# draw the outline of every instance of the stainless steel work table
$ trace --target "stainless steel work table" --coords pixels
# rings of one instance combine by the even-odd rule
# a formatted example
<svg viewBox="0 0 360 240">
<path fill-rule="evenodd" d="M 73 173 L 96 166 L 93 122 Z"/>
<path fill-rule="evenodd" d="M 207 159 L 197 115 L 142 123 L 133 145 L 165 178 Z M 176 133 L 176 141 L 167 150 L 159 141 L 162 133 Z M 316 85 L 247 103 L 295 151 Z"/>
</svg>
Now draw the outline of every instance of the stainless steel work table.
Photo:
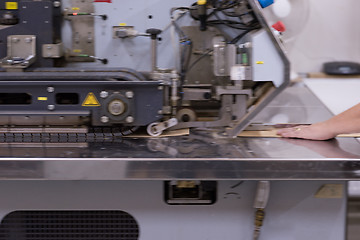
<svg viewBox="0 0 360 240">
<path fill-rule="evenodd" d="M 214 137 L 217 131 L 205 130 L 191 132 L 188 136 L 167 137 L 159 138 L 140 138 L 132 137 L 110 140 L 101 140 L 97 139 L 87 142 L 34 142 L 20 143 L 7 140 L 0 143 L 0 180 L 161 180 L 184 179 L 220 180 L 353 180 L 360 177 L 360 142 L 354 138 L 339 138 L 328 141 L 316 141 L 275 138 L 241 138 L 231 139 Z M 285 118 L 289 122 L 311 123 L 329 118 L 331 114 L 317 98 L 306 88 L 302 86 L 289 88 L 279 96 L 265 109 L 253 121 L 270 123 Z"/>
</svg>

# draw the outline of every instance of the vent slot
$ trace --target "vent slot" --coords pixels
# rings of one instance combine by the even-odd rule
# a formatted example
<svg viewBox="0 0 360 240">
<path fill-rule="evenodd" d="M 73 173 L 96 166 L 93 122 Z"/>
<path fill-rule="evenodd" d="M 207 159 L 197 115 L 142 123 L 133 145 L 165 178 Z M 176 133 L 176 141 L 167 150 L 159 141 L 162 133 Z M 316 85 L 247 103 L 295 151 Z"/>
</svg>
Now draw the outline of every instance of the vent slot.
<svg viewBox="0 0 360 240">
<path fill-rule="evenodd" d="M 56 103 L 60 105 L 75 105 L 79 104 L 79 95 L 76 93 L 57 93 L 56 96 Z"/>
<path fill-rule="evenodd" d="M 7 240 L 78 240 L 137 240 L 139 236 L 139 228 L 135 219 L 128 213 L 121 211 L 14 211 L 5 216 L 1 222 L 0 229 L 0 240 Z"/>
<path fill-rule="evenodd" d="M 26 93 L 0 93 L 0 105 L 30 105 L 32 102 L 32 97 L 30 94 Z"/>
</svg>

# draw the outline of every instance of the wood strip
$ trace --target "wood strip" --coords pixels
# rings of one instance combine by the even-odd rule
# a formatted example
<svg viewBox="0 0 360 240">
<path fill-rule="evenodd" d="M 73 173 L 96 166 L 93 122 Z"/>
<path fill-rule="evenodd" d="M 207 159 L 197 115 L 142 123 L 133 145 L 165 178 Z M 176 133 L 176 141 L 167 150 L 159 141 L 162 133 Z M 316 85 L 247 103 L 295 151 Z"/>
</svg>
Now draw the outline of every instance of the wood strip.
<svg viewBox="0 0 360 240">
<path fill-rule="evenodd" d="M 157 136 L 157 138 L 166 137 L 178 136 L 182 136 L 189 135 L 190 130 L 188 128 L 186 129 L 181 129 L 169 131 L 165 131 L 159 136 Z M 123 137 L 136 138 L 154 138 L 154 136 L 151 136 L 146 133 L 138 133 L 136 132 L 130 135 L 123 136 Z"/>
<path fill-rule="evenodd" d="M 278 131 L 275 128 L 274 130 L 258 131 L 244 131 L 242 132 L 237 136 L 242 137 L 263 137 L 268 138 L 281 137 L 275 133 Z M 360 137 L 360 133 L 354 133 L 350 134 L 341 134 L 336 137 L 345 138 L 349 137 L 354 138 L 358 138 Z"/>
<path fill-rule="evenodd" d="M 360 78 L 360 75 L 329 75 L 324 73 L 318 72 L 320 73 L 308 73 L 308 78 Z"/>
</svg>

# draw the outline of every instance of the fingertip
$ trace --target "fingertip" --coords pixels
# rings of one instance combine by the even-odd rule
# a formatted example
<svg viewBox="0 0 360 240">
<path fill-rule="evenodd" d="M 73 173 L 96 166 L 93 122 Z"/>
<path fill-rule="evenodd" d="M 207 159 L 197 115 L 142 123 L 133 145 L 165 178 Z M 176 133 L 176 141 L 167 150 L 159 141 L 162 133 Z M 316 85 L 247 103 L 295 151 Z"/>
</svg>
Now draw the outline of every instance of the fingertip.
<svg viewBox="0 0 360 240">
<path fill-rule="evenodd" d="M 286 133 L 282 133 L 284 132 L 276 134 L 280 137 L 284 138 L 288 137 L 286 135 Z"/>
</svg>

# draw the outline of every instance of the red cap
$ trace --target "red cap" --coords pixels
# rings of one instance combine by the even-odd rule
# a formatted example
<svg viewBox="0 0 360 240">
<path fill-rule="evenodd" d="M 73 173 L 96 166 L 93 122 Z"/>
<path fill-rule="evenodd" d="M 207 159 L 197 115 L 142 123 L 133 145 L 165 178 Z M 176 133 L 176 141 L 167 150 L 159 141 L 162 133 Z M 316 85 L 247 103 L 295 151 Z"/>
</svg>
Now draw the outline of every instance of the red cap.
<svg viewBox="0 0 360 240">
<path fill-rule="evenodd" d="M 274 29 L 280 32 L 285 32 L 286 30 L 286 28 L 283 22 L 281 21 L 279 21 L 275 23 L 271 26 L 274 28 Z"/>
</svg>

